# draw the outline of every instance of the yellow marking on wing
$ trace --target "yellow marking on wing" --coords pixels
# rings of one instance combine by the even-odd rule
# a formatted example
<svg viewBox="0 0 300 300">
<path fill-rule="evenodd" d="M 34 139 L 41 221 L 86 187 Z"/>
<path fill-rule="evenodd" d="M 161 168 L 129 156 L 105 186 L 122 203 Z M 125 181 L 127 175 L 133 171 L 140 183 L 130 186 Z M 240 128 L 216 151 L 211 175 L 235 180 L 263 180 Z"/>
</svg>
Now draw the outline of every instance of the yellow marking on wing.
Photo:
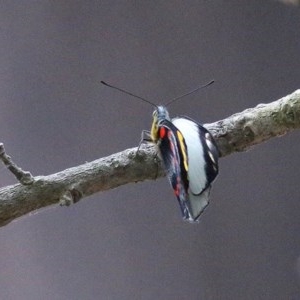
<svg viewBox="0 0 300 300">
<path fill-rule="evenodd" d="M 157 118 L 156 119 L 154 116 L 153 121 L 151 128 L 151 137 L 153 142 L 157 143 L 158 137 L 158 133 Z"/>
<path fill-rule="evenodd" d="M 184 139 L 180 131 L 177 131 L 177 136 L 179 141 L 180 147 L 182 151 L 183 157 L 184 168 L 185 168 L 187 172 L 188 170 L 188 165 L 186 149 L 184 142 Z"/>
</svg>

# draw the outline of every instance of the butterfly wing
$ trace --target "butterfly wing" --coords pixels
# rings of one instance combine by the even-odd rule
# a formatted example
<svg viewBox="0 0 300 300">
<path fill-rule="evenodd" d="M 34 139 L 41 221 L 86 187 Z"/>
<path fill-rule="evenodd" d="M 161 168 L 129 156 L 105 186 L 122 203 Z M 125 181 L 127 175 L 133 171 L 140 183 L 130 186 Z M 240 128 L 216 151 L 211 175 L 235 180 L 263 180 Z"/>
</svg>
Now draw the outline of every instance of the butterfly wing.
<svg viewBox="0 0 300 300">
<path fill-rule="evenodd" d="M 187 173 L 188 182 L 187 197 L 188 207 L 190 207 L 190 221 L 196 221 L 209 202 L 209 197 L 211 185 L 218 173 L 218 150 L 213 138 L 209 131 L 196 122 L 186 117 L 179 117 L 172 120 L 173 124 L 179 132 L 180 131 L 184 139 L 188 160 L 188 169 Z"/>
<path fill-rule="evenodd" d="M 190 213 L 187 204 L 188 179 L 187 176 L 187 158 L 184 154 L 186 149 L 185 144 L 180 145 L 181 142 L 177 136 L 179 132 L 175 126 L 168 120 L 165 120 L 159 124 L 158 133 L 159 138 L 158 145 L 160 152 L 167 174 L 168 179 L 174 191 L 179 203 L 183 218 L 186 219 L 190 219 Z"/>
</svg>

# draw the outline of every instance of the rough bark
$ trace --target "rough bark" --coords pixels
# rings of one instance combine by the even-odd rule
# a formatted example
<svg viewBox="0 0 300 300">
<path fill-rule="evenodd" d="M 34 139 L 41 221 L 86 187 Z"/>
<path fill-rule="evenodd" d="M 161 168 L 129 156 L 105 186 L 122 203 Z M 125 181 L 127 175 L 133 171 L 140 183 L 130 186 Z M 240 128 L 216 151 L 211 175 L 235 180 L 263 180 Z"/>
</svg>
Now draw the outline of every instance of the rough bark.
<svg viewBox="0 0 300 300">
<path fill-rule="evenodd" d="M 128 149 L 110 156 L 103 158 L 50 175 L 33 177 L 29 172 L 25 172 L 14 164 L 3 148 L 0 152 L 0 158 L 21 183 L 0 188 L 0 227 L 23 215 L 54 204 L 69 205 L 97 192 L 115 188 L 126 183 L 138 182 L 164 176 L 163 170 L 154 145 L 143 145 L 139 151 L 135 148 Z M 244 151 L 255 145 L 263 142 L 273 137 L 281 136 L 295 129 L 300 128 L 300 89 L 283 98 L 268 104 L 262 104 L 231 116 L 227 118 L 204 126 L 214 135 L 219 148 L 221 157 L 237 152 Z"/>
</svg>

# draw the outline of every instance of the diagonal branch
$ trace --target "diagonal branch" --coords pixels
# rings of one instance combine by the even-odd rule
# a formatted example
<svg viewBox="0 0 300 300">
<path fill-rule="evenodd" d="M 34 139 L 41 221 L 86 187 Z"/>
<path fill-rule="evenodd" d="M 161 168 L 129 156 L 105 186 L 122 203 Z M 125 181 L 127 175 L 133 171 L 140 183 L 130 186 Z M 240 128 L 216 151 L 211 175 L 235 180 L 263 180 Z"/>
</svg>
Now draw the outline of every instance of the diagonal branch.
<svg viewBox="0 0 300 300">
<path fill-rule="evenodd" d="M 129 183 L 142 181 L 164 176 L 164 172 L 157 156 L 155 145 L 148 145 L 142 147 L 137 154 L 137 148 L 131 148 L 104 158 L 100 159 L 53 174 L 46 176 L 38 176 L 31 178 L 30 182 L 16 184 L 11 186 L 0 188 L 0 226 L 4 226 L 15 219 L 38 209 L 55 204 L 67 205 L 78 202 L 80 199 L 98 192 L 114 188 Z M 235 152 L 244 151 L 255 145 L 263 142 L 273 137 L 280 136 L 300 127 L 300 89 L 283 98 L 268 104 L 262 104 L 213 123 L 205 125 L 214 136 L 219 146 L 221 158 Z"/>
</svg>

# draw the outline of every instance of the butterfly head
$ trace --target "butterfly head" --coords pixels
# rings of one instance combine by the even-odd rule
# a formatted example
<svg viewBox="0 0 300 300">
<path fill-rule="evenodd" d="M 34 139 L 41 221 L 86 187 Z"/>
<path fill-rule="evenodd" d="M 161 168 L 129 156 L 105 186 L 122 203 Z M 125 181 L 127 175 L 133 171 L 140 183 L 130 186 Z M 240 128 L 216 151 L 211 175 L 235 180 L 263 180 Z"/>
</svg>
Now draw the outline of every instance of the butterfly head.
<svg viewBox="0 0 300 300">
<path fill-rule="evenodd" d="M 169 114 L 165 106 L 157 106 L 153 113 L 153 118 L 151 130 L 151 137 L 154 142 L 157 142 L 158 138 L 159 138 L 158 133 L 158 129 L 161 122 L 165 120 L 170 120 Z"/>
</svg>

